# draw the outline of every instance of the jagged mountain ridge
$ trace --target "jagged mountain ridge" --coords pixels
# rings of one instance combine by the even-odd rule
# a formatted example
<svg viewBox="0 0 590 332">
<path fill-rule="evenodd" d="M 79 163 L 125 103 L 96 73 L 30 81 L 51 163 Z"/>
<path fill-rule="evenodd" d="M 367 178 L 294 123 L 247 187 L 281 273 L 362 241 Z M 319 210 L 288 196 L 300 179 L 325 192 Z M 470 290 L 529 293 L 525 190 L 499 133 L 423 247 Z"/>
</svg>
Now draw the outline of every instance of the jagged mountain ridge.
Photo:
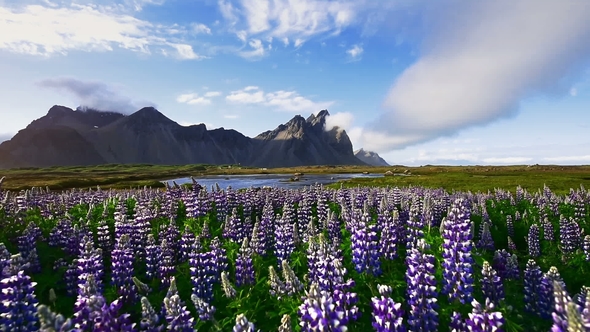
<svg viewBox="0 0 590 332">
<path fill-rule="evenodd" d="M 235 130 L 220 128 L 208 130 L 204 124 L 183 127 L 152 107 L 145 107 L 130 115 L 79 108 L 75 110 L 55 104 L 46 115 L 34 121 L 8 141 L 0 144 L 0 168 L 93 165 L 111 163 L 126 164 L 135 163 L 158 164 L 234 164 L 239 163 L 246 166 L 269 167 L 286 167 L 308 165 L 352 165 L 365 164 L 354 156 L 351 142 L 345 131 L 337 127 L 325 132 L 325 118 L 330 115 L 327 110 L 319 112 L 317 116 L 312 114 L 307 120 L 298 115 L 285 124 L 252 138 L 247 137 Z"/>
<path fill-rule="evenodd" d="M 373 166 L 390 166 L 386 161 L 375 152 L 372 151 L 368 151 L 361 148 L 355 151 L 354 152 L 355 157 L 367 164 Z"/>
</svg>

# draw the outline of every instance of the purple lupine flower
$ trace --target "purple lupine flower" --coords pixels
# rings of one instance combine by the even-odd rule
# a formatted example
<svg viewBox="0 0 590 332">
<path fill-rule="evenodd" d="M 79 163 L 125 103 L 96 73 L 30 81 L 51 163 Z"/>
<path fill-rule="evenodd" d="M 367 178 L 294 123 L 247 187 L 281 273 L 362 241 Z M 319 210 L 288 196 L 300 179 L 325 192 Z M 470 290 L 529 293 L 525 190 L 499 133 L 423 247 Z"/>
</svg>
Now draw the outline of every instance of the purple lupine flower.
<svg viewBox="0 0 590 332">
<path fill-rule="evenodd" d="M 160 226 L 159 239 L 161 244 L 166 240 L 169 251 L 171 261 L 172 265 L 175 265 L 177 259 L 176 254 L 180 252 L 180 244 L 179 240 L 181 236 L 180 231 L 177 226 L 175 221 L 172 218 L 167 224 L 163 224 Z M 164 252 L 161 253 L 164 254 Z"/>
<path fill-rule="evenodd" d="M 512 215 L 507 215 L 506 218 L 506 222 L 507 232 L 509 237 L 514 237 L 514 224 L 513 220 Z"/>
<path fill-rule="evenodd" d="M 359 220 L 355 220 L 352 225 L 351 245 L 352 255 L 352 261 L 355 267 L 355 270 L 359 273 L 365 272 L 377 276 L 381 274 L 381 268 L 379 258 L 380 255 L 377 240 L 376 225 L 369 225 L 371 218 L 368 213 L 363 213 L 361 218 Z"/>
<path fill-rule="evenodd" d="M 327 220 L 328 211 L 329 207 L 328 208 L 327 198 L 324 192 L 319 192 L 318 195 L 317 199 L 316 208 L 317 220 L 320 224 Z"/>
<path fill-rule="evenodd" d="M 160 317 L 153 308 L 146 297 L 142 297 L 141 300 L 142 314 L 142 318 L 140 322 L 140 331 L 151 332 L 162 332 L 164 328 L 164 325 L 160 324 Z"/>
<path fill-rule="evenodd" d="M 388 331 L 395 332 L 405 332 L 406 328 L 403 322 L 403 309 L 401 309 L 401 303 L 397 303 L 390 297 L 391 291 L 391 287 L 382 285 L 378 285 L 379 291 L 381 295 L 380 297 L 372 297 L 372 325 L 375 331 L 384 332 Z"/>
<path fill-rule="evenodd" d="M 395 213 L 395 220 L 391 215 L 389 211 L 386 210 L 379 214 L 377 219 L 378 224 L 382 226 L 381 236 L 379 242 L 379 248 L 381 256 L 382 257 L 387 260 L 392 260 L 398 257 L 397 251 L 398 237 L 396 231 L 399 221 L 399 217 Z"/>
<path fill-rule="evenodd" d="M 179 263 L 183 263 L 188 261 L 190 253 L 191 253 L 196 237 L 188 225 L 186 225 L 183 233 L 180 240 L 180 244 Z"/>
<path fill-rule="evenodd" d="M 457 299 L 462 303 L 466 303 L 471 302 L 473 291 L 473 265 L 474 261 L 471 253 L 473 246 L 471 229 L 472 223 L 469 217 L 469 211 L 466 209 L 462 200 L 458 199 L 453 203 L 452 207 L 447 216 L 441 225 L 442 230 L 443 244 L 443 285 L 442 293 L 447 294 L 450 300 Z"/>
<path fill-rule="evenodd" d="M 485 221 L 481 223 L 480 229 L 479 240 L 477 243 L 477 247 L 484 250 L 489 250 L 491 251 L 495 249 L 494 241 L 493 240 L 490 229 L 490 223 Z"/>
<path fill-rule="evenodd" d="M 22 257 L 28 264 L 26 272 L 31 273 L 36 273 L 40 272 L 41 268 L 37 252 L 36 243 L 36 235 L 29 226 L 24 230 L 23 235 L 17 237 L 17 243 L 18 249 Z"/>
<path fill-rule="evenodd" d="M 198 297 L 203 299 L 206 301 L 211 301 L 213 297 L 213 285 L 216 272 L 216 267 L 214 264 L 213 256 L 211 252 L 204 252 L 199 237 L 197 237 L 192 247 L 193 248 L 189 259 L 189 265 L 191 276 L 191 281 L 193 285 L 192 293 Z"/>
<path fill-rule="evenodd" d="M 161 248 L 156 242 L 153 234 L 149 234 L 147 242 L 145 249 L 146 276 L 150 280 L 154 279 L 159 270 L 161 252 Z"/>
<path fill-rule="evenodd" d="M 342 239 L 342 232 L 341 227 L 342 229 L 341 221 L 336 214 L 337 213 L 331 213 L 328 219 L 328 236 L 329 238 L 331 243 L 335 245 L 339 245 L 341 243 Z M 316 234 L 311 235 L 315 237 Z M 314 222 L 312 220 L 310 223 Z"/>
<path fill-rule="evenodd" d="M 180 299 L 179 295 L 176 294 L 169 297 L 164 298 L 164 305 L 166 309 L 166 314 L 167 330 L 173 331 L 184 332 L 194 332 L 194 318 L 187 309 L 182 303 Z"/>
<path fill-rule="evenodd" d="M 292 324 L 291 320 L 291 316 L 288 314 L 284 314 L 281 319 L 281 324 L 278 329 L 278 332 L 293 332 Z"/>
<path fill-rule="evenodd" d="M 488 298 L 490 301 L 496 305 L 503 301 L 505 297 L 504 288 L 501 277 L 497 273 L 491 266 L 487 261 L 484 261 L 482 269 L 481 286 L 482 291 L 484 298 Z"/>
<path fill-rule="evenodd" d="M 229 264 L 226 250 L 223 247 L 219 238 L 216 237 L 211 240 L 209 247 L 211 255 L 212 262 L 211 263 L 214 268 L 213 278 L 214 282 L 221 282 L 221 271 L 228 271 Z"/>
<path fill-rule="evenodd" d="M 529 256 L 535 258 L 540 256 L 540 249 L 539 230 L 538 225 L 534 224 L 530 226 L 527 239 L 528 249 Z"/>
<path fill-rule="evenodd" d="M 554 282 L 559 282 L 565 291 L 565 284 L 556 267 L 552 266 L 543 276 L 541 281 L 540 294 L 541 299 L 539 302 L 541 317 L 549 320 L 552 316 L 552 312 L 555 306 L 554 295 Z"/>
<path fill-rule="evenodd" d="M 534 314 L 541 315 L 541 308 L 547 307 L 541 301 L 545 300 L 541 295 L 543 274 L 540 268 L 533 259 L 529 259 L 526 265 L 524 272 L 524 294 L 525 310 L 529 312 Z"/>
<path fill-rule="evenodd" d="M 40 304 L 37 308 L 37 315 L 39 319 L 40 327 L 39 331 L 48 332 L 50 331 L 55 332 L 65 332 L 73 330 L 73 325 L 71 319 L 65 319 L 63 315 L 52 312 L 50 308 L 46 305 Z"/>
<path fill-rule="evenodd" d="M 269 284 L 270 292 L 271 295 L 276 297 L 279 299 L 287 294 L 287 289 L 284 282 L 283 282 L 273 266 L 269 266 L 269 277 L 267 283 Z"/>
<path fill-rule="evenodd" d="M 96 282 L 94 274 L 86 274 L 86 278 L 84 283 L 79 285 L 79 290 L 77 299 L 74 308 L 74 315 L 72 321 L 75 328 L 83 331 L 91 328 L 94 321 L 101 316 L 103 307 L 106 301 L 99 291 Z"/>
<path fill-rule="evenodd" d="M 450 323 L 449 324 L 449 330 L 453 332 L 468 332 L 467 327 L 463 318 L 460 313 L 456 312 L 453 312 Z"/>
<path fill-rule="evenodd" d="M 97 234 L 97 244 L 99 248 L 101 248 L 104 253 L 110 253 L 113 245 L 109 227 L 105 220 L 103 219 L 98 222 L 97 227 L 96 236 Z"/>
<path fill-rule="evenodd" d="M 283 276 L 286 293 L 289 297 L 300 292 L 304 289 L 304 286 L 298 278 L 287 261 L 282 261 L 282 266 L 281 268 Z"/>
<path fill-rule="evenodd" d="M 465 324 L 468 330 L 468 331 L 487 332 L 503 332 L 502 326 L 505 324 L 505 320 L 501 312 L 493 311 L 495 307 L 494 303 L 486 298 L 485 307 L 475 300 L 472 301 L 473 310 L 468 316 L 470 317 L 465 320 Z"/>
<path fill-rule="evenodd" d="M 568 326 L 568 315 L 567 311 L 568 303 L 574 303 L 566 290 L 562 288 L 560 283 L 556 281 L 553 281 L 553 288 L 554 306 L 552 314 L 553 321 L 553 325 L 550 332 L 565 332 L 569 331 Z M 579 312 L 576 307 L 576 312 L 579 317 L 580 313 Z"/>
<path fill-rule="evenodd" d="M 497 272 L 498 276 L 503 279 L 506 278 L 507 263 L 508 259 L 511 255 L 504 249 L 499 249 L 494 252 L 494 255 L 492 265 L 493 269 Z"/>
<path fill-rule="evenodd" d="M 9 251 L 7 249 L 5 245 L 5 244 L 0 242 L 0 279 L 4 279 L 2 278 L 9 276 L 3 272 L 10 264 L 11 255 Z"/>
<path fill-rule="evenodd" d="M 505 274 L 505 278 L 507 279 L 516 280 L 520 278 L 520 272 L 518 264 L 518 258 L 516 254 L 512 254 L 507 258 Z"/>
<path fill-rule="evenodd" d="M 320 292 L 317 284 L 313 283 L 310 288 L 306 293 L 303 304 L 300 305 L 298 313 L 300 318 L 300 325 L 303 332 L 314 331 L 338 331 L 343 332 L 347 331 L 347 326 L 341 322 L 345 314 L 343 310 L 335 305 L 332 297 L 325 291 Z"/>
<path fill-rule="evenodd" d="M 103 304 L 99 318 L 94 322 L 93 329 L 94 331 L 131 332 L 136 332 L 135 323 L 131 323 L 129 314 L 119 314 L 119 312 L 122 307 L 122 302 L 118 299 L 117 299 L 109 305 L 105 303 Z"/>
<path fill-rule="evenodd" d="M 584 238 L 583 243 L 583 249 L 586 261 L 590 261 L 590 235 L 586 235 Z"/>
<path fill-rule="evenodd" d="M 423 203 L 419 196 L 413 197 L 409 212 L 409 218 L 406 224 L 406 246 L 408 250 L 414 247 L 419 239 L 423 238 L 424 234 L 423 228 L 425 227 L 422 211 Z"/>
<path fill-rule="evenodd" d="M 168 243 L 167 239 L 163 239 L 160 246 L 160 254 L 157 274 L 159 279 L 161 283 L 161 287 L 165 289 L 169 287 L 171 279 L 175 273 L 176 269 L 174 262 L 174 252 L 172 246 Z"/>
<path fill-rule="evenodd" d="M 216 308 L 205 301 L 194 294 L 191 295 L 191 300 L 193 303 L 196 309 L 198 314 L 201 321 L 209 321 L 214 319 L 213 315 L 215 314 Z"/>
<path fill-rule="evenodd" d="M 101 249 L 95 249 L 91 238 L 85 236 L 80 244 L 80 254 L 77 260 L 78 278 L 78 294 L 82 290 L 81 286 L 84 284 L 90 275 L 94 276 L 94 281 L 99 292 L 102 292 L 102 278 L 104 274 L 104 268 Z"/>
<path fill-rule="evenodd" d="M 549 221 L 548 217 L 545 216 L 542 220 L 543 232 L 543 236 L 544 240 L 550 241 L 554 241 L 554 231 L 553 224 Z"/>
<path fill-rule="evenodd" d="M 590 296 L 590 286 L 582 286 L 579 293 L 576 294 L 573 298 L 574 302 L 582 309 L 586 308 L 586 300 L 588 296 L 589 294 Z"/>
<path fill-rule="evenodd" d="M 244 222 L 240 217 L 237 212 L 237 208 L 233 208 L 231 214 L 226 216 L 224 224 L 223 233 L 223 237 L 234 243 L 241 243 L 246 234 Z"/>
<path fill-rule="evenodd" d="M 425 252 L 430 248 L 423 239 L 419 239 L 415 247 L 409 250 L 406 260 L 407 267 L 406 277 L 407 285 L 407 295 L 409 308 L 408 317 L 408 324 L 411 331 L 436 331 L 438 327 L 437 299 L 436 280 L 434 276 L 435 269 L 434 262 L 434 256 Z"/>
<path fill-rule="evenodd" d="M 237 292 L 233 285 L 231 284 L 227 271 L 222 271 L 221 274 L 221 283 L 224 294 L 227 298 L 232 299 L 236 297 L 237 296 Z"/>
<path fill-rule="evenodd" d="M 129 236 L 126 234 L 119 238 L 111 255 L 112 259 L 112 282 L 121 298 L 123 303 L 133 303 L 137 297 L 137 292 L 133 283 L 134 265 L 133 267 L 134 259 L 134 255 L 132 250 L 130 247 L 130 243 Z"/>
<path fill-rule="evenodd" d="M 508 249 L 513 252 L 516 251 L 517 251 L 517 249 L 516 245 L 513 240 L 509 235 L 507 239 L 508 245 Z"/>
<path fill-rule="evenodd" d="M 305 197 L 299 202 L 297 209 L 297 227 L 302 235 L 302 240 L 306 243 L 308 240 L 307 227 L 309 223 L 312 218 L 311 207 L 312 206 L 310 200 Z"/>
<path fill-rule="evenodd" d="M 255 327 L 253 323 L 248 321 L 248 320 L 244 314 L 239 314 L 236 318 L 236 323 L 231 331 L 236 332 L 255 332 Z"/>
<path fill-rule="evenodd" d="M 580 229 L 578 224 L 573 218 L 566 219 L 563 215 L 560 219 L 560 248 L 562 252 L 564 259 L 568 259 L 578 249 L 580 240 Z"/>
<path fill-rule="evenodd" d="M 252 250 L 253 249 L 249 248 L 248 237 L 244 237 L 241 248 L 239 250 L 238 256 L 235 263 L 236 265 L 235 273 L 236 279 L 236 286 L 240 287 L 244 285 L 255 285 L 255 274 L 253 262 L 252 257 Z"/>
<path fill-rule="evenodd" d="M 295 244 L 293 230 L 293 226 L 295 218 L 294 212 L 292 204 L 285 203 L 283 207 L 283 213 L 281 217 L 277 219 L 275 231 L 275 254 L 279 263 L 279 269 L 281 266 L 281 261 L 285 260 L 289 261 L 291 255 L 295 249 Z"/>
<path fill-rule="evenodd" d="M 38 323 L 38 319 L 36 314 L 38 302 L 34 293 L 36 282 L 32 282 L 30 277 L 21 270 L 16 273 L 6 277 L 0 281 L 1 288 L 0 297 L 2 304 L 0 308 L 0 330 L 5 331 L 35 331 Z"/>
</svg>

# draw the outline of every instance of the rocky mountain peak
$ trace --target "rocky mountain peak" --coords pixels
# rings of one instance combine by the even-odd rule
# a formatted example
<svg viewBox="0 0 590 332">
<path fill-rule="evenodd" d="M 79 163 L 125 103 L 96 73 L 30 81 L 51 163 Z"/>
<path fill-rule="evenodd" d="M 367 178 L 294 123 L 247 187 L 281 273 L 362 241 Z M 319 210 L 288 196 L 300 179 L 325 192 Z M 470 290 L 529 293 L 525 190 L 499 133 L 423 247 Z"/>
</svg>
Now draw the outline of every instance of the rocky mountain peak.
<svg viewBox="0 0 590 332">
<path fill-rule="evenodd" d="M 361 148 L 355 151 L 354 150 L 354 155 L 360 160 L 366 163 L 367 164 L 374 166 L 390 166 L 384 159 L 379 156 L 376 152 L 364 150 L 365 149 Z"/>
<path fill-rule="evenodd" d="M 172 125 L 177 123 L 167 117 L 155 108 L 150 106 L 151 107 L 144 107 L 127 117 L 130 123 L 138 124 L 142 126 L 165 125 Z"/>
<path fill-rule="evenodd" d="M 47 115 L 51 117 L 57 116 L 61 116 L 74 112 L 71 108 L 65 106 L 59 105 L 55 105 L 51 107 L 48 112 Z"/>
</svg>

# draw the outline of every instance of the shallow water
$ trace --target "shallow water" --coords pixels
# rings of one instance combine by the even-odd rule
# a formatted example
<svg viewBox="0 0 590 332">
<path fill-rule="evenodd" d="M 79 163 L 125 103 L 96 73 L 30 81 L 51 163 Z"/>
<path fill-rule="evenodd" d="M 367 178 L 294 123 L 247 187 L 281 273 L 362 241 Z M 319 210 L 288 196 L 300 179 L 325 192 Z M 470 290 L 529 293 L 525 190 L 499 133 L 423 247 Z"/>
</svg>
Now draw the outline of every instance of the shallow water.
<svg viewBox="0 0 590 332">
<path fill-rule="evenodd" d="M 306 174 L 299 177 L 300 181 L 290 181 L 290 178 L 294 176 L 290 174 L 265 174 L 243 175 L 219 175 L 213 176 L 195 177 L 195 180 L 201 185 L 210 189 L 217 183 L 221 189 L 225 189 L 229 187 L 233 189 L 240 189 L 254 187 L 263 187 L 265 186 L 277 188 L 287 188 L 294 189 L 306 187 L 316 184 L 323 184 L 323 185 L 335 183 L 339 181 L 354 178 L 368 178 L 383 177 L 383 174 L 370 174 L 354 173 L 352 174 Z M 164 181 L 170 184 L 174 181 L 178 184 L 192 183 L 191 178 L 181 178 Z"/>
</svg>

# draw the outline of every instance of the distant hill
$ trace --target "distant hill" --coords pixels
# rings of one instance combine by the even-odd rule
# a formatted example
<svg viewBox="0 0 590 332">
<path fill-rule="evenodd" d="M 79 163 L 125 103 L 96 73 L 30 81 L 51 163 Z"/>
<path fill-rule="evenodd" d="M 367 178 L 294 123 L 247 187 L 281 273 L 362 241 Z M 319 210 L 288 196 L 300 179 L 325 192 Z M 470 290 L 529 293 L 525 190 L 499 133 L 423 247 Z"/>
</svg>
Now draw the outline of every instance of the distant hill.
<svg viewBox="0 0 590 332">
<path fill-rule="evenodd" d="M 369 151 L 367 151 L 361 148 L 361 149 L 354 151 L 354 155 L 360 160 L 367 164 L 374 166 L 391 166 L 375 152 Z"/>
<path fill-rule="evenodd" d="M 153 107 L 145 107 L 130 115 L 79 108 L 75 110 L 63 106 L 55 105 L 49 109 L 47 115 L 35 120 L 11 139 L 0 144 L 0 168 L 93 165 L 112 163 L 123 164 L 137 163 L 154 164 L 241 164 L 245 166 L 270 167 L 285 167 L 309 165 L 359 165 L 366 164 L 355 157 L 349 137 L 344 130 L 336 127 L 328 131 L 324 130 L 326 118 L 329 114 L 326 109 L 306 119 L 298 115 L 273 130 L 262 133 L 254 138 L 249 138 L 234 130 L 221 128 L 209 130 L 202 124 L 185 127 L 168 118 Z"/>
</svg>

